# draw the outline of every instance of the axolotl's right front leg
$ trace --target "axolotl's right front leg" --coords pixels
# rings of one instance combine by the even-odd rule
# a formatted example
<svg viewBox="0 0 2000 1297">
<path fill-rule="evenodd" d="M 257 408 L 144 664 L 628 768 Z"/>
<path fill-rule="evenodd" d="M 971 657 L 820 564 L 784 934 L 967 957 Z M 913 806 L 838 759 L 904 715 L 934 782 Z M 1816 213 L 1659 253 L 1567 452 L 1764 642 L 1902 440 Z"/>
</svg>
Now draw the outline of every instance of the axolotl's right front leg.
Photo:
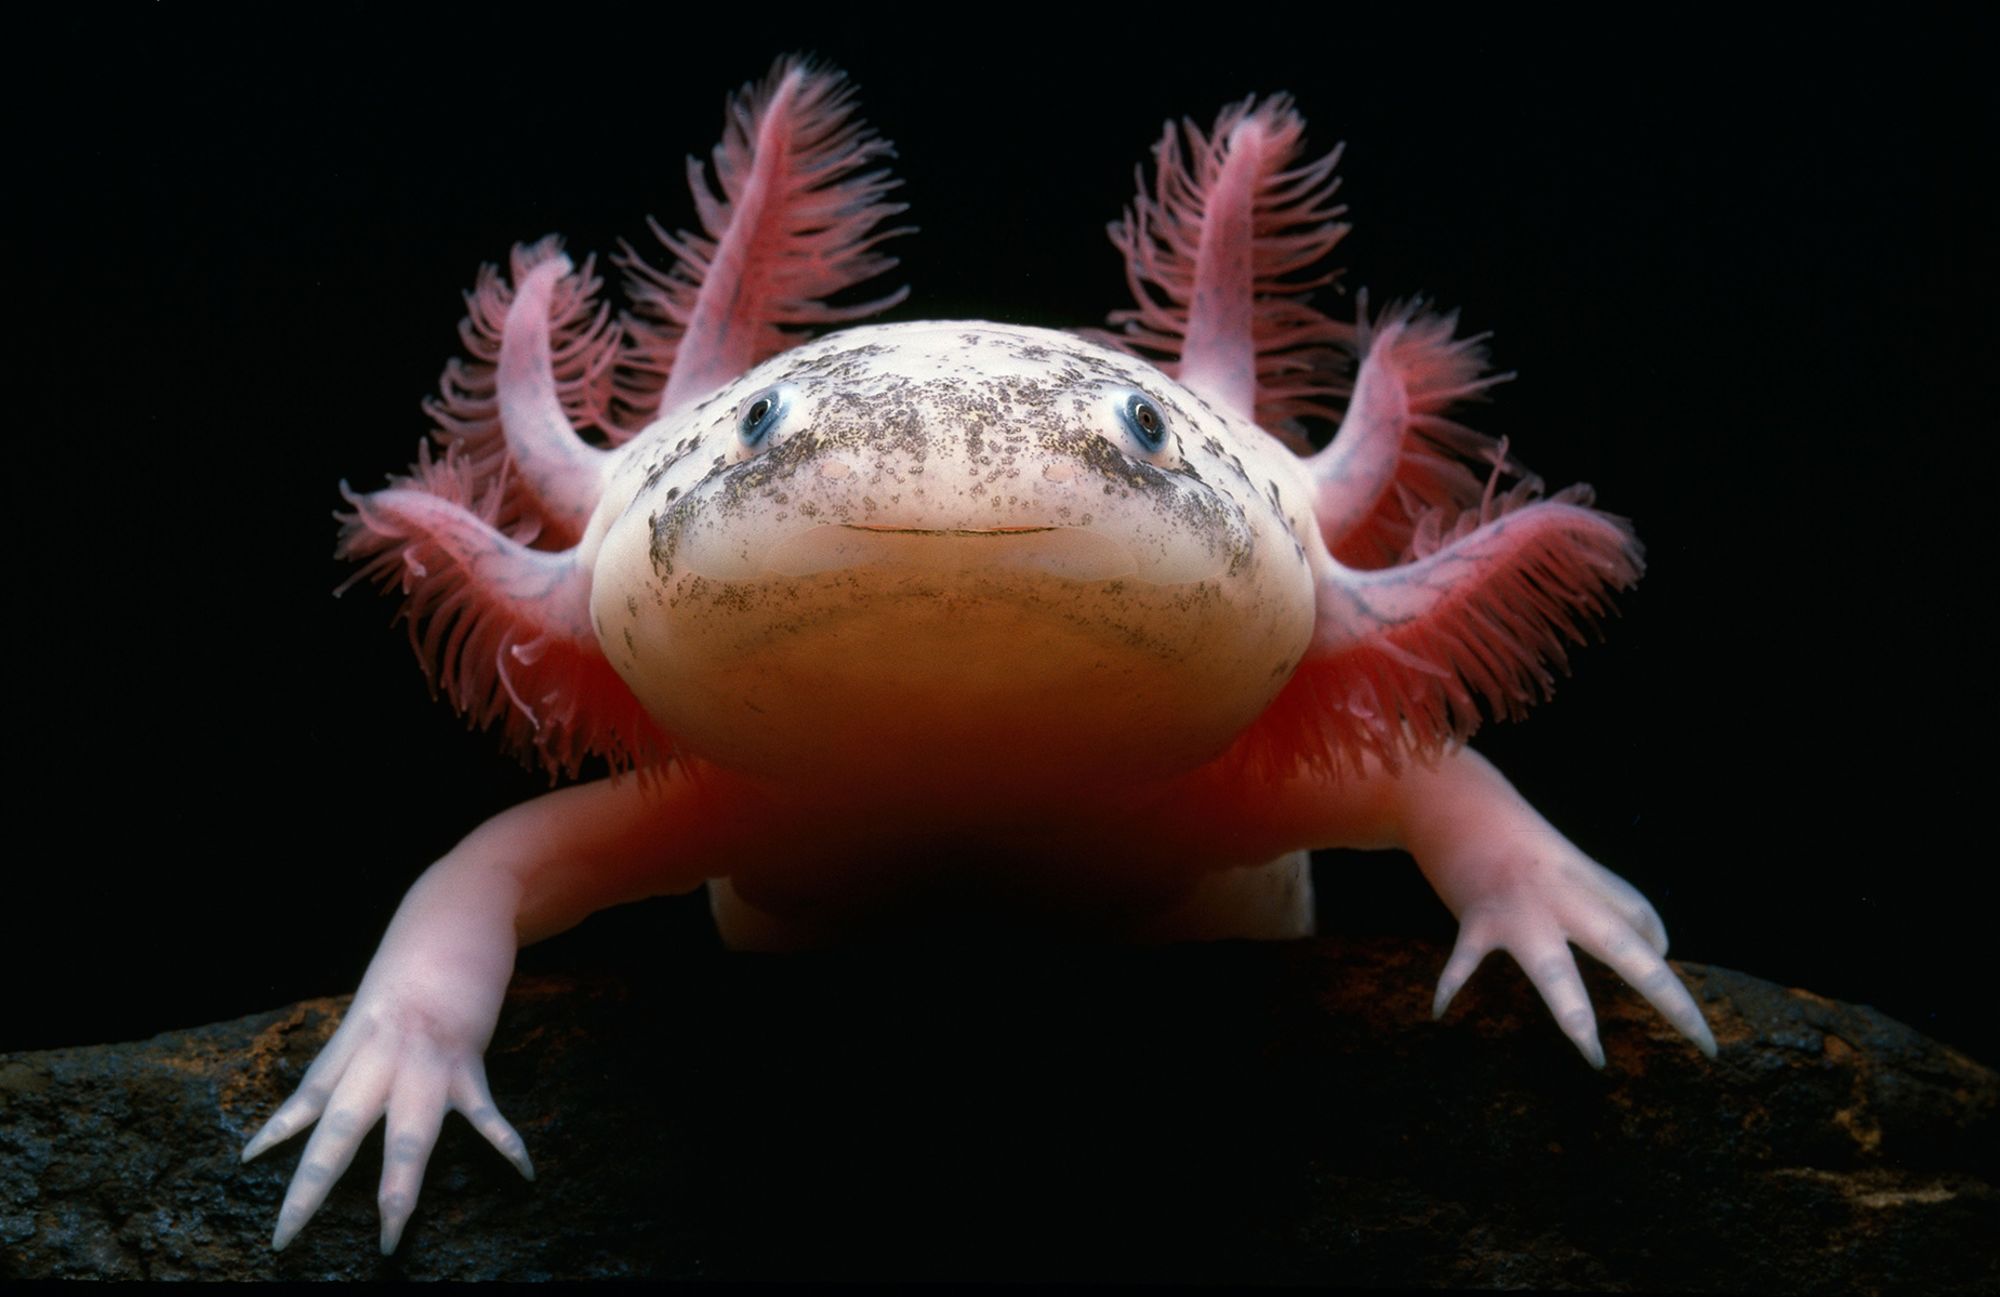
<svg viewBox="0 0 2000 1297">
<path fill-rule="evenodd" d="M 414 1208 L 425 1168 L 447 1110 L 458 1109 L 527 1178 L 534 1174 L 523 1140 L 492 1101 L 483 1064 L 519 947 L 565 930 L 600 908 L 647 897 L 693 890 L 730 854 L 725 841 L 741 818 L 719 813 L 712 795 L 695 804 L 685 770 L 676 766 L 658 779 L 623 778 L 566 788 L 515 807 L 482 824 L 420 877 L 395 914 L 341 1024 L 290 1097 L 244 1147 L 245 1162 L 317 1121 L 282 1205 L 271 1243 L 282 1249 L 311 1218 L 379 1118 L 388 1118 L 379 1198 L 382 1252 L 392 1252 Z"/>
</svg>

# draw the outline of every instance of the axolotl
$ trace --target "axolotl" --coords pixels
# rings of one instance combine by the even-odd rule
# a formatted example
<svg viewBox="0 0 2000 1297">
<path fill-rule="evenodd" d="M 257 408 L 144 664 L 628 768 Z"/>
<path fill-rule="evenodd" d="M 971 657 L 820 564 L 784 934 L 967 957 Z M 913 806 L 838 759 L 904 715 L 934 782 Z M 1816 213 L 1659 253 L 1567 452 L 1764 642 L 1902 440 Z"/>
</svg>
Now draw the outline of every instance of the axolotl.
<svg viewBox="0 0 2000 1297">
<path fill-rule="evenodd" d="M 1549 494 L 1501 445 L 1445 413 L 1497 381 L 1454 320 L 1407 304 L 1338 321 L 1311 302 L 1342 234 L 1332 154 L 1308 156 L 1300 114 L 1284 95 L 1229 105 L 1209 128 L 1168 123 L 1147 187 L 1111 228 L 1136 301 L 1094 333 L 965 320 L 854 325 L 902 299 L 845 292 L 892 267 L 890 146 L 857 117 L 851 86 L 833 69 L 790 58 L 731 99 L 710 172 L 689 159 L 699 231 L 654 230 L 673 260 L 663 269 L 624 249 L 629 309 L 614 319 L 595 269 L 545 238 L 482 272 L 418 462 L 380 491 L 347 494 L 340 550 L 400 592 L 419 657 L 457 707 L 560 777 L 598 758 L 610 774 L 559 788 L 484 822 L 418 879 L 394 916 L 343 1020 L 298 1086 L 242 1150 L 246 1160 L 318 1122 L 283 1201 L 272 1242 L 282 1248 L 315 1212 L 377 1119 L 386 1116 L 380 1245 L 397 1246 L 446 1111 L 456 1109 L 530 1177 L 526 1145 L 492 1100 L 482 1064 L 519 948 L 617 903 L 704 887 L 729 946 L 777 951 L 928 929 L 1036 927 L 1136 941 L 1302 938 L 1313 931 L 1309 849 L 1405 848 L 1461 924 L 1434 996 L 1438 1014 L 1491 950 L 1511 953 L 1589 1062 L 1604 1058 L 1571 943 L 1613 968 L 1706 1054 L 1716 1048 L 1698 1007 L 1666 962 L 1664 926 L 1644 896 L 1569 843 L 1464 741 L 1485 714 L 1513 715 L 1546 693 L 1568 647 L 1642 570 L 1635 533 L 1577 486 Z M 1338 428 L 1316 453 L 1302 431 L 1316 419 Z"/>
</svg>

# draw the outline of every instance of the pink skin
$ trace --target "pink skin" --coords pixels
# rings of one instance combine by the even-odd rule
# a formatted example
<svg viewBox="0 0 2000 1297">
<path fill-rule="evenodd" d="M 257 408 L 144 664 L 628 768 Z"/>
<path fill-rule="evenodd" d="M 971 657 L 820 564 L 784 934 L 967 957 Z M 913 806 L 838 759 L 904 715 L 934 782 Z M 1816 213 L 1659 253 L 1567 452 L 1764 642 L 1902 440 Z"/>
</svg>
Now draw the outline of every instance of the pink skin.
<svg viewBox="0 0 2000 1297">
<path fill-rule="evenodd" d="M 1226 108 L 1211 131 L 1171 126 L 1157 151 L 1158 182 L 1113 230 L 1137 301 L 1113 343 L 1152 354 L 1188 399 L 1245 429 L 1234 465 L 1260 509 L 1267 496 L 1298 591 L 1314 590 L 1310 636 L 1290 677 L 1245 731 L 1193 737 L 1190 772 L 1145 778 L 1049 765 L 1037 731 L 971 774 L 1034 772 L 963 797 L 966 770 L 829 726 L 829 735 L 872 755 L 864 770 L 826 761 L 806 780 L 726 770 L 664 734 L 656 694 L 701 682 L 626 680 L 611 666 L 593 623 L 593 564 L 607 528 L 599 498 L 639 425 L 679 413 L 798 340 L 799 327 L 849 320 L 901 298 L 835 308 L 826 299 L 884 269 L 888 147 L 858 123 L 839 75 L 788 60 L 735 103 L 714 163 L 721 198 L 692 166 L 701 233 L 658 234 L 679 264 L 663 273 L 626 254 L 635 312 L 615 324 L 596 302 L 592 262 L 577 270 L 550 240 L 516 250 L 511 282 L 483 273 L 464 333 L 475 361 L 448 369 L 432 452 L 381 492 L 350 494 L 341 552 L 405 596 L 413 645 L 453 704 L 559 774 L 596 755 L 643 774 L 560 789 L 490 819 L 423 874 L 398 909 L 342 1023 L 299 1085 L 242 1150 L 245 1161 L 314 1124 L 272 1236 L 282 1249 L 310 1219 L 378 1119 L 388 1119 L 380 1204 L 384 1253 L 400 1241 L 445 1113 L 457 1109 L 527 1177 L 527 1147 L 492 1101 L 482 1067 L 519 946 L 567 929 L 598 909 L 720 880 L 780 925 L 862 912 L 869 881 L 930 858 L 925 843 L 975 841 L 1129 919 L 1169 914 L 1213 883 L 1311 848 L 1406 849 L 1461 924 L 1433 1006 L 1439 1015 L 1488 953 L 1503 949 L 1523 966 L 1564 1031 L 1594 1067 L 1605 1059 L 1571 945 L 1608 964 L 1707 1055 L 1716 1042 L 1665 959 L 1666 932 L 1646 899 L 1564 839 L 1464 740 L 1485 713 L 1515 716 L 1547 691 L 1579 629 L 1640 572 L 1633 532 L 1574 486 L 1549 498 L 1499 444 L 1446 418 L 1446 407 L 1497 382 L 1448 319 L 1399 308 L 1346 325 L 1312 307 L 1299 277 L 1339 241 L 1331 155 L 1301 162 L 1303 122 L 1282 97 Z M 1327 450 L 1298 460 L 1278 446 L 1294 417 L 1338 412 L 1341 429 Z M 1350 384 L 1335 347 L 1361 358 Z"/>
<path fill-rule="evenodd" d="M 606 453 L 572 435 L 551 353 L 552 298 L 570 269 L 565 258 L 539 263 L 522 278 L 504 322 L 497 374 L 498 412 L 508 454 L 526 490 L 533 494 L 548 526 L 567 538 L 580 535 L 594 510 Z"/>
</svg>

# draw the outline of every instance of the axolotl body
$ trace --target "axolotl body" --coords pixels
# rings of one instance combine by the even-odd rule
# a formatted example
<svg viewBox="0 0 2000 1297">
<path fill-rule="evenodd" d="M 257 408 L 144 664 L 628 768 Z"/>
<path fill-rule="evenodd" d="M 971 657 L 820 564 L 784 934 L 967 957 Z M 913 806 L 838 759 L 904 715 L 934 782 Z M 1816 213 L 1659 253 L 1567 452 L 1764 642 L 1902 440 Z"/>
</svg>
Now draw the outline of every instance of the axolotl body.
<svg viewBox="0 0 2000 1297">
<path fill-rule="evenodd" d="M 889 267 L 887 145 L 854 117 L 851 91 L 834 71 L 787 59 L 733 100 L 710 182 L 689 163 L 702 232 L 658 233 L 676 261 L 664 272 L 626 251 L 631 311 L 613 321 L 594 275 L 545 239 L 483 274 L 419 462 L 380 492 L 348 495 L 341 549 L 401 592 L 419 654 L 458 707 L 560 774 L 597 755 L 622 774 L 563 787 L 485 822 L 419 878 L 397 912 L 344 1020 L 299 1086 L 243 1150 L 246 1160 L 317 1121 L 275 1227 L 280 1248 L 306 1223 L 378 1117 L 388 1120 L 380 1197 L 384 1251 L 399 1241 L 445 1112 L 455 1107 L 527 1175 L 528 1151 L 490 1098 L 482 1063 L 519 947 L 623 901 L 708 887 L 724 940 L 743 949 L 792 949 L 926 928 L 1033 926 L 1133 940 L 1302 937 L 1313 930 L 1307 850 L 1331 846 L 1407 848 L 1462 926 L 1435 995 L 1439 1013 L 1490 950 L 1512 953 L 1590 1062 L 1603 1057 L 1570 942 L 1609 964 L 1707 1053 L 1715 1043 L 1664 957 L 1665 931 L 1647 900 L 1565 840 L 1463 741 L 1485 711 L 1511 715 L 1545 692 L 1569 642 L 1640 569 L 1633 532 L 1575 487 L 1550 495 L 1498 445 L 1442 413 L 1494 381 L 1450 320 L 1404 306 L 1344 324 L 1311 306 L 1312 270 L 1340 236 L 1332 156 L 1304 158 L 1301 119 L 1282 96 L 1228 107 L 1210 130 L 1168 125 L 1153 185 L 1113 228 L 1137 301 L 1095 337 L 973 320 L 864 325 L 805 339 L 900 299 L 837 307 L 827 299 Z M 1302 420 L 1338 415 L 1338 433 L 1315 454 L 1298 434 Z"/>
</svg>

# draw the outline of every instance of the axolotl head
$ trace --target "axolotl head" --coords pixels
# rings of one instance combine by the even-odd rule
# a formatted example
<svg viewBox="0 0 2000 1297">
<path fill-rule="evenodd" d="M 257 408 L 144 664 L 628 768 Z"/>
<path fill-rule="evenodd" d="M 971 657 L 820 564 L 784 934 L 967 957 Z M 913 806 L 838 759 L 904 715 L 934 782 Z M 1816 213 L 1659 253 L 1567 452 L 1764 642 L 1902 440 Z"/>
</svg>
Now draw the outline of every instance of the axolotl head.
<svg viewBox="0 0 2000 1297">
<path fill-rule="evenodd" d="M 598 539 L 590 609 L 606 656 L 655 720 L 691 752 L 750 773 L 938 776 L 1016 768 L 1031 782 L 1189 769 L 1219 752 L 1269 704 L 1295 667 L 1313 631 L 1314 586 L 1302 537 L 1310 535 L 1306 501 L 1253 482 L 1242 460 L 1263 432 L 1214 410 L 1151 365 L 1072 336 L 1035 328 L 939 321 L 849 329 L 776 357 L 633 441 L 611 477 L 590 533 Z"/>
</svg>

